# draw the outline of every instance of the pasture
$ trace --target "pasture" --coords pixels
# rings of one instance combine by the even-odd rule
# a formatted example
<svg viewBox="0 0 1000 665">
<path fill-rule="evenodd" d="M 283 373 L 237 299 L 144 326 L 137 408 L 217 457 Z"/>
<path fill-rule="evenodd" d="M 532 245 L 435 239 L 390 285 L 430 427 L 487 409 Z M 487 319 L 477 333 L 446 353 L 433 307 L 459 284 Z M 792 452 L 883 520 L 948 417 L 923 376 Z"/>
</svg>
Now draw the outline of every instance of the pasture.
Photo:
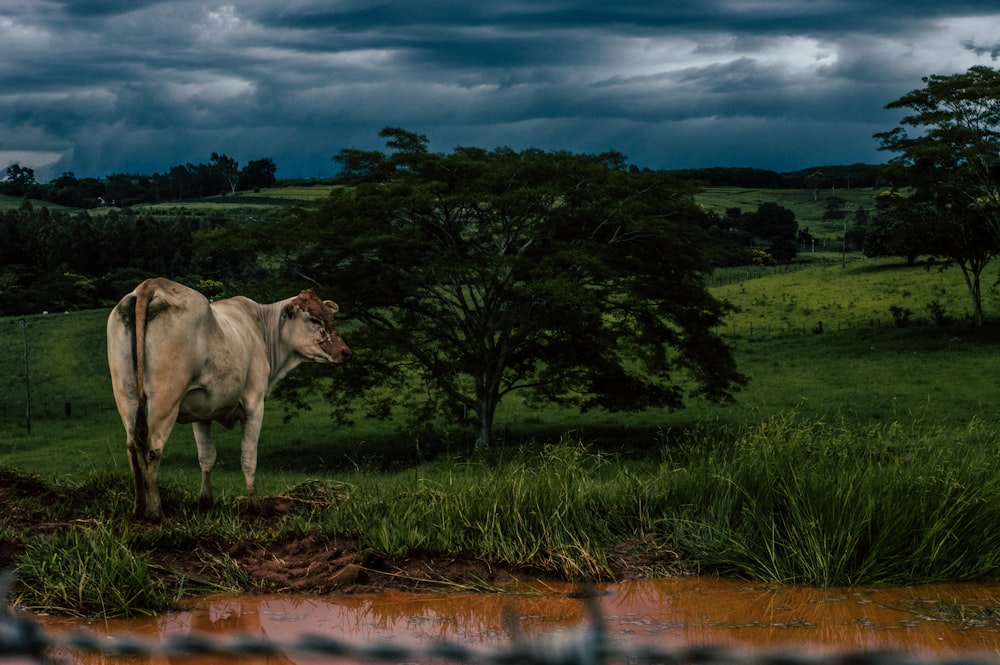
<svg viewBox="0 0 1000 665">
<path fill-rule="evenodd" d="M 830 197 L 838 197 L 844 201 L 843 210 L 847 212 L 848 225 L 854 222 L 854 214 L 858 209 L 873 210 L 876 196 L 882 188 L 854 188 L 822 189 L 815 192 L 810 189 L 770 189 L 727 187 L 708 187 L 694 197 L 700 205 L 721 215 L 729 208 L 738 208 L 744 212 L 754 212 L 762 203 L 773 202 L 794 212 L 800 229 L 808 229 L 816 238 L 827 240 L 825 249 L 836 250 L 840 247 L 838 243 L 843 237 L 844 221 L 823 220 Z M 823 250 L 822 243 L 816 250 Z"/>
<path fill-rule="evenodd" d="M 764 418 L 793 412 L 808 420 L 856 419 L 861 423 L 913 418 L 960 426 L 993 414 L 1000 357 L 993 353 L 996 324 L 977 331 L 966 325 L 964 286 L 957 268 L 942 270 L 925 264 L 909 267 L 888 259 L 818 265 L 718 287 L 712 290 L 734 306 L 720 333 L 734 348 L 741 370 L 752 379 L 733 404 L 717 405 L 695 399 L 677 413 L 600 414 L 553 408 L 530 410 L 514 396 L 501 404 L 497 423 L 511 445 L 559 440 L 567 431 L 606 450 L 656 451 L 664 432 L 714 422 L 728 427 L 752 425 Z M 121 431 L 113 405 L 104 349 L 105 311 L 42 314 L 26 318 L 33 414 L 33 439 L 49 427 L 47 436 L 83 439 L 101 445 L 86 454 L 96 471 L 122 469 Z M 283 424 L 284 405 L 271 401 L 262 436 L 262 482 L 268 478 L 271 461 L 282 466 L 296 460 L 325 469 L 385 468 L 434 458 L 442 454 L 468 455 L 471 442 L 449 427 L 439 440 L 405 441 L 406 434 L 392 423 L 360 421 L 351 428 L 334 427 L 320 403 Z M 24 429 L 23 330 L 17 317 L 0 319 L 0 429 L 6 442 L 20 441 Z M 43 467 L 22 464 L 25 459 L 43 456 L 20 444 L 16 451 L 0 448 L 0 462 L 55 478 L 79 469 L 79 459 L 57 454 Z M 187 427 L 177 427 L 163 470 L 193 465 L 194 443 Z M 1000 318 L 1000 300 L 995 270 L 985 277 L 985 311 Z M 235 456 L 222 454 L 216 469 L 236 471 Z M 904 325 L 889 310 L 893 305 L 913 312 Z M 944 309 L 947 326 L 932 316 L 932 302 Z M 238 433 L 221 431 L 220 438 L 238 441 Z M 361 352 L 364 341 L 348 341 Z"/>
<path fill-rule="evenodd" d="M 745 579 L 822 585 L 1000 579 L 1000 463 L 998 406 L 1000 310 L 996 265 L 984 277 L 987 325 L 978 330 L 967 326 L 964 284 L 957 269 L 885 259 L 840 261 L 837 254 L 814 256 L 791 271 L 765 271 L 753 279 L 721 281 L 712 291 L 734 306 L 721 330 L 750 382 L 731 405 L 692 399 L 683 411 L 628 414 L 580 413 L 559 408 L 530 409 L 514 396 L 496 414 L 504 442 L 487 451 L 473 451 L 472 437 L 442 422 L 434 433 L 412 434 L 401 423 L 359 421 L 352 427 L 335 427 L 321 402 L 284 424 L 283 404 L 270 402 L 261 437 L 258 482 L 260 492 L 300 507 L 275 519 L 258 520 L 241 515 L 238 431 L 217 430 L 219 457 L 213 479 L 219 506 L 206 515 L 195 511 L 199 473 L 191 428 L 176 427 L 160 469 L 170 521 L 151 530 L 127 523 L 130 490 L 123 432 L 113 407 L 104 351 L 105 310 L 41 315 L 26 318 L 33 415 L 31 434 L 24 423 L 23 331 L 18 318 L 0 318 L 0 467 L 35 475 L 58 495 L 86 499 L 49 502 L 39 519 L 72 523 L 58 541 L 37 538 L 28 524 L 0 523 L 0 536 L 22 547 L 2 563 L 18 562 L 31 603 L 56 596 L 60 571 L 41 567 L 53 548 L 83 541 L 102 544 L 84 565 L 96 579 L 102 570 L 125 566 L 135 587 L 168 595 L 191 591 L 190 580 L 176 570 L 142 569 L 166 552 L 190 551 L 214 588 L 257 588 L 242 563 L 225 553 L 236 543 L 286 543 L 295 538 L 348 535 L 383 566 L 407 557 L 467 557 L 515 569 L 526 567 L 571 579 L 607 579 L 618 574 L 718 573 Z M 634 565 L 624 572 L 614 554 L 627 550 Z M 360 358 L 365 342 L 344 334 Z M 74 606 L 65 597 L 49 607 Z"/>
<path fill-rule="evenodd" d="M 10 210 L 18 210 L 24 203 L 24 198 L 0 194 L 0 213 Z M 71 213 L 78 212 L 78 209 L 68 207 L 37 200 L 28 200 L 34 208 L 46 207 L 53 211 Z"/>
</svg>

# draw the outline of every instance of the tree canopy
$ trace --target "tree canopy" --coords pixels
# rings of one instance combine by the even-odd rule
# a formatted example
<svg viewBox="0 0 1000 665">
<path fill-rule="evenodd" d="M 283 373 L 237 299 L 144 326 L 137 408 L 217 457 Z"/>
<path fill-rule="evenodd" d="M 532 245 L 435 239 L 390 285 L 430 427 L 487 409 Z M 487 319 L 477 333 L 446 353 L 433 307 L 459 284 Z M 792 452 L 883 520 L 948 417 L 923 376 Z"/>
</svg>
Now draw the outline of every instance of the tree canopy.
<svg viewBox="0 0 1000 665">
<path fill-rule="evenodd" d="M 985 267 L 1000 251 L 1000 92 L 1000 73 L 988 67 L 976 66 L 963 73 L 946 76 L 937 75 L 924 78 L 925 87 L 909 92 L 886 107 L 912 110 L 900 123 L 920 130 L 912 137 L 903 126 L 877 135 L 883 149 L 899 153 L 889 164 L 894 179 L 913 189 L 912 196 L 887 198 L 880 202 L 886 211 L 892 238 L 923 238 L 932 253 L 951 259 L 962 269 L 972 303 L 974 324 L 981 325 L 983 320 L 980 277 Z"/>
<path fill-rule="evenodd" d="M 713 332 L 725 309 L 702 283 L 712 239 L 695 223 L 703 214 L 693 201 L 691 187 L 661 172 L 630 172 L 621 154 L 581 155 L 559 152 L 461 147 L 448 154 L 429 153 L 425 136 L 389 127 L 381 133 L 390 152 L 343 150 L 334 158 L 343 165 L 342 184 L 320 210 L 283 217 L 257 237 L 258 250 L 266 247 L 296 281 L 306 274 L 336 296 L 344 317 L 352 320 L 353 367 L 331 387 L 330 403 L 347 405 L 357 397 L 383 415 L 399 404 L 423 423 L 441 414 L 476 427 L 478 445 L 492 442 L 495 410 L 501 399 L 517 390 L 529 401 L 618 410 L 681 406 L 688 391 L 721 401 L 743 382 L 729 350 Z"/>
</svg>

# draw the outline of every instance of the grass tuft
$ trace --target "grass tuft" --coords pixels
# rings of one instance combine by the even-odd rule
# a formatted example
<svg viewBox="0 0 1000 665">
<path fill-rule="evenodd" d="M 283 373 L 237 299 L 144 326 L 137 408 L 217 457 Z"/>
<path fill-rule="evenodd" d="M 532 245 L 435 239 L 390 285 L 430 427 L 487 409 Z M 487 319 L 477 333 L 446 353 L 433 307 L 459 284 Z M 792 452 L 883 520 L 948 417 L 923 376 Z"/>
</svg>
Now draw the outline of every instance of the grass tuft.
<svg viewBox="0 0 1000 665">
<path fill-rule="evenodd" d="M 19 582 L 32 607 L 71 614 L 104 617 L 128 616 L 165 610 L 168 606 L 167 599 L 151 577 L 148 562 L 130 547 L 128 529 L 116 533 L 106 525 L 98 524 L 93 526 L 77 526 L 50 538 L 41 536 L 29 542 L 24 553 L 16 558 Z"/>
</svg>

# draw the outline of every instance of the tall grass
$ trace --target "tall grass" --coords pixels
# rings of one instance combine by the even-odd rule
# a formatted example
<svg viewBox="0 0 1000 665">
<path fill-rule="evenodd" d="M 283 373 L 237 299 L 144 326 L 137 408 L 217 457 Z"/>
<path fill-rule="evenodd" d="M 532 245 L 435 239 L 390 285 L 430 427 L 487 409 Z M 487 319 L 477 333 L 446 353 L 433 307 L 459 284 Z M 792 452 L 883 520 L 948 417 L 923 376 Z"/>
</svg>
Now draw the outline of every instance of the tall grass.
<svg viewBox="0 0 1000 665">
<path fill-rule="evenodd" d="M 784 415 L 747 430 L 729 444 L 712 444 L 710 453 L 693 459 L 683 475 L 686 504 L 678 515 L 664 516 L 664 528 L 699 564 L 728 575 L 776 582 L 839 585 L 879 582 L 915 582 L 996 578 L 1000 561 L 1000 483 L 998 476 L 997 427 L 977 420 L 956 438 L 953 431 L 923 426 L 911 428 L 896 422 L 859 427 L 845 423 L 806 422 Z"/>
<path fill-rule="evenodd" d="M 26 595 L 32 599 L 29 605 L 67 613 L 94 616 L 126 616 L 138 613 L 159 611 L 167 608 L 167 599 L 150 574 L 148 559 L 132 549 L 127 530 L 117 532 L 103 523 L 92 526 L 77 526 L 49 538 L 36 538 L 29 542 L 25 552 L 17 558 L 18 582 Z"/>
<path fill-rule="evenodd" d="M 812 421 L 790 413 L 750 426 L 742 426 L 663 448 L 660 463 L 630 461 L 591 452 L 569 439 L 518 458 L 489 464 L 448 462 L 426 465 L 389 477 L 353 478 L 346 496 L 319 516 L 327 531 L 356 533 L 377 552 L 392 557 L 414 552 L 472 554 L 494 561 L 549 570 L 577 579 L 608 578 L 607 546 L 654 533 L 659 547 L 686 551 L 691 567 L 749 579 L 828 586 L 865 583 L 992 579 L 1000 572 L 1000 489 L 996 425 L 975 419 L 963 430 L 896 421 L 859 426 L 848 421 Z"/>
<path fill-rule="evenodd" d="M 498 563 L 533 567 L 577 578 L 599 579 L 609 574 L 601 546 L 615 539 L 599 506 L 618 501 L 608 497 L 623 487 L 617 480 L 622 469 L 571 440 L 543 447 L 540 452 L 515 454 L 515 459 L 487 463 L 448 461 L 430 464 L 386 478 L 358 475 L 347 497 L 323 516 L 326 530 L 360 534 L 368 546 L 385 556 L 400 556 L 414 552 L 474 555 Z"/>
</svg>

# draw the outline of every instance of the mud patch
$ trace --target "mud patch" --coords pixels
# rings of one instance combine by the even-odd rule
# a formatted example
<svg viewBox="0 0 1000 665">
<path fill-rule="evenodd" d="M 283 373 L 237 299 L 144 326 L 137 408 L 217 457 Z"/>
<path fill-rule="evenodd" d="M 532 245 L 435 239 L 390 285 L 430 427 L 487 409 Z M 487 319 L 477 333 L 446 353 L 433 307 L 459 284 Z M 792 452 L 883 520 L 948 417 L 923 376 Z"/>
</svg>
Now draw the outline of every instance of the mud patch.
<svg viewBox="0 0 1000 665">
<path fill-rule="evenodd" d="M 298 536 L 291 540 L 266 544 L 256 543 L 247 543 L 234 548 L 230 555 L 241 564 L 254 583 L 281 591 L 290 591 L 321 594 L 336 590 L 349 591 L 358 584 L 364 570 L 365 556 L 355 539 L 314 535 Z"/>
<path fill-rule="evenodd" d="M 251 592 L 285 592 L 313 594 L 391 589 L 412 591 L 424 589 L 483 590 L 525 581 L 566 581 L 549 571 L 509 566 L 471 556 L 417 552 L 402 558 L 383 557 L 366 548 L 357 537 L 311 533 L 281 534 L 288 520 L 317 511 L 347 498 L 347 490 L 336 483 L 305 483 L 279 497 L 262 497 L 258 502 L 237 501 L 237 513 L 256 537 L 235 541 L 195 534 L 184 526 L 186 521 L 196 522 L 193 513 L 168 513 L 164 526 L 122 521 L 117 513 L 129 504 L 127 495 L 130 489 L 127 479 L 104 477 L 81 487 L 50 486 L 35 477 L 0 468 L 0 522 L 15 534 L 0 543 L 0 568 L 10 567 L 31 539 L 40 534 L 56 533 L 81 526 L 104 525 L 131 530 L 160 583 L 172 592 L 201 593 L 238 589 Z M 650 535 L 608 547 L 605 552 L 613 578 L 623 580 L 659 575 L 682 557 L 657 545 Z M 184 505 L 188 498 L 173 496 L 168 505 Z"/>
</svg>

